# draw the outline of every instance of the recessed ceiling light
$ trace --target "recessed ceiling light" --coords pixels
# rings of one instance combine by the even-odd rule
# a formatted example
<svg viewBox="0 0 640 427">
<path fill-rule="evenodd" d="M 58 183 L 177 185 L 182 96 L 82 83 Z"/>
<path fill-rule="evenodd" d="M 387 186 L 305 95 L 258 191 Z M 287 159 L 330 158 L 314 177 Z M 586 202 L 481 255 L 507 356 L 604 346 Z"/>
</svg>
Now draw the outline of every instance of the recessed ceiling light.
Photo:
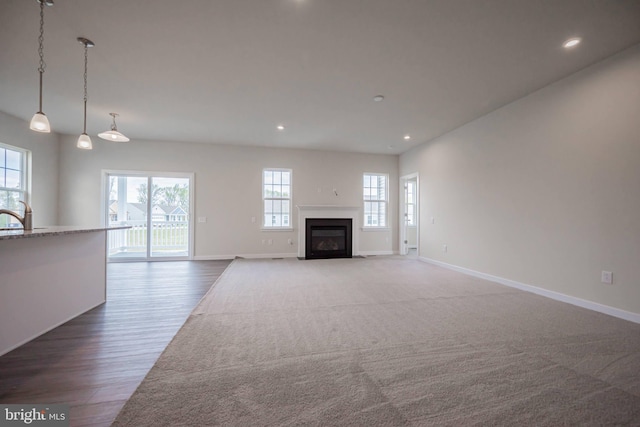
<svg viewBox="0 0 640 427">
<path fill-rule="evenodd" d="M 375 95 L 377 96 L 373 96 L 375 97 L 373 98 L 375 102 L 380 102 L 384 100 L 384 96 L 382 95 Z"/>
<path fill-rule="evenodd" d="M 391 150 L 395 147 L 393 145 L 389 145 L 386 147 L 390 150 Z"/>
<path fill-rule="evenodd" d="M 576 38 L 571 38 L 567 40 L 563 43 L 563 47 L 566 48 L 571 48 L 576 46 L 581 42 L 581 38 L 575 37 Z"/>
<path fill-rule="evenodd" d="M 410 140 L 411 138 L 411 136 L 409 135 L 405 135 L 404 138 L 404 140 Z"/>
<path fill-rule="evenodd" d="M 278 125 L 277 128 L 277 130 L 282 131 L 285 129 L 284 125 Z"/>
</svg>

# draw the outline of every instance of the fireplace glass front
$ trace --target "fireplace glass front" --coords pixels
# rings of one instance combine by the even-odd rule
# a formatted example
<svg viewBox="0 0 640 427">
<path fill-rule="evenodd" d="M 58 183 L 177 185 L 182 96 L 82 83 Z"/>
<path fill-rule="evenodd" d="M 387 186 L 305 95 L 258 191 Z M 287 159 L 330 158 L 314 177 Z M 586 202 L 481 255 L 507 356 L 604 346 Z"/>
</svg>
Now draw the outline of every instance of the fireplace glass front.
<svg viewBox="0 0 640 427">
<path fill-rule="evenodd" d="M 310 259 L 333 258 L 352 258 L 352 219 L 336 218 L 328 218 L 318 219 L 308 218 L 306 221 L 306 247 L 305 258 Z"/>
</svg>

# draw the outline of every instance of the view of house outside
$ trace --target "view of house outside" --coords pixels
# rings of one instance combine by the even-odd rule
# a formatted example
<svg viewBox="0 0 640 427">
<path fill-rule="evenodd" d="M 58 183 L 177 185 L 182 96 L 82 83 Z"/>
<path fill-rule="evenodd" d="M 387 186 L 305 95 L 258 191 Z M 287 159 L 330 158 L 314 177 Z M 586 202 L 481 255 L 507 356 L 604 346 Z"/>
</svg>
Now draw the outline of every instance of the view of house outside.
<svg viewBox="0 0 640 427">
<path fill-rule="evenodd" d="M 130 176 L 109 176 L 108 226 L 128 225 L 130 229 L 119 232 L 110 232 L 109 257 L 147 257 L 147 246 L 151 247 L 150 256 L 188 256 L 189 234 L 189 180 L 185 178 L 145 177 Z M 149 219 L 150 218 L 151 233 L 149 236 Z"/>
</svg>

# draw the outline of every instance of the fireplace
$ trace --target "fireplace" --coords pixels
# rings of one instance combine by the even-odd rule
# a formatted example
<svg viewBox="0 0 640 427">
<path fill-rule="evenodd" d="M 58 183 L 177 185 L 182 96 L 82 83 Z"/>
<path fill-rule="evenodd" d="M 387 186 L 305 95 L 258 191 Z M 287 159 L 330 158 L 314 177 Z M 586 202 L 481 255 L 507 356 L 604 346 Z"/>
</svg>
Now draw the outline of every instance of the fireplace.
<svg viewBox="0 0 640 427">
<path fill-rule="evenodd" d="M 305 259 L 311 259 L 342 258 L 352 258 L 352 218 L 306 218 L 306 227 L 305 240 L 306 244 Z"/>
</svg>

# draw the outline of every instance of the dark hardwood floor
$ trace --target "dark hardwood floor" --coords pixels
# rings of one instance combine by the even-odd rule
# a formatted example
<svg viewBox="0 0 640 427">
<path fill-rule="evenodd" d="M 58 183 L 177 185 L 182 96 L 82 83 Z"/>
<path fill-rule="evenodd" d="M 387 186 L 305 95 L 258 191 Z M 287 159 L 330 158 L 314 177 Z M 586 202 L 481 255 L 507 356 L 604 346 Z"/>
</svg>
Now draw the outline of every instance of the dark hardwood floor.
<svg viewBox="0 0 640 427">
<path fill-rule="evenodd" d="M 181 261 L 177 262 L 131 263 L 112 263 L 107 265 L 107 302 L 22 346 L 0 357 L 0 403 L 23 403 L 70 404 L 71 426 L 109 426 L 121 408 L 137 387 L 198 302 L 231 261 Z"/>
</svg>

